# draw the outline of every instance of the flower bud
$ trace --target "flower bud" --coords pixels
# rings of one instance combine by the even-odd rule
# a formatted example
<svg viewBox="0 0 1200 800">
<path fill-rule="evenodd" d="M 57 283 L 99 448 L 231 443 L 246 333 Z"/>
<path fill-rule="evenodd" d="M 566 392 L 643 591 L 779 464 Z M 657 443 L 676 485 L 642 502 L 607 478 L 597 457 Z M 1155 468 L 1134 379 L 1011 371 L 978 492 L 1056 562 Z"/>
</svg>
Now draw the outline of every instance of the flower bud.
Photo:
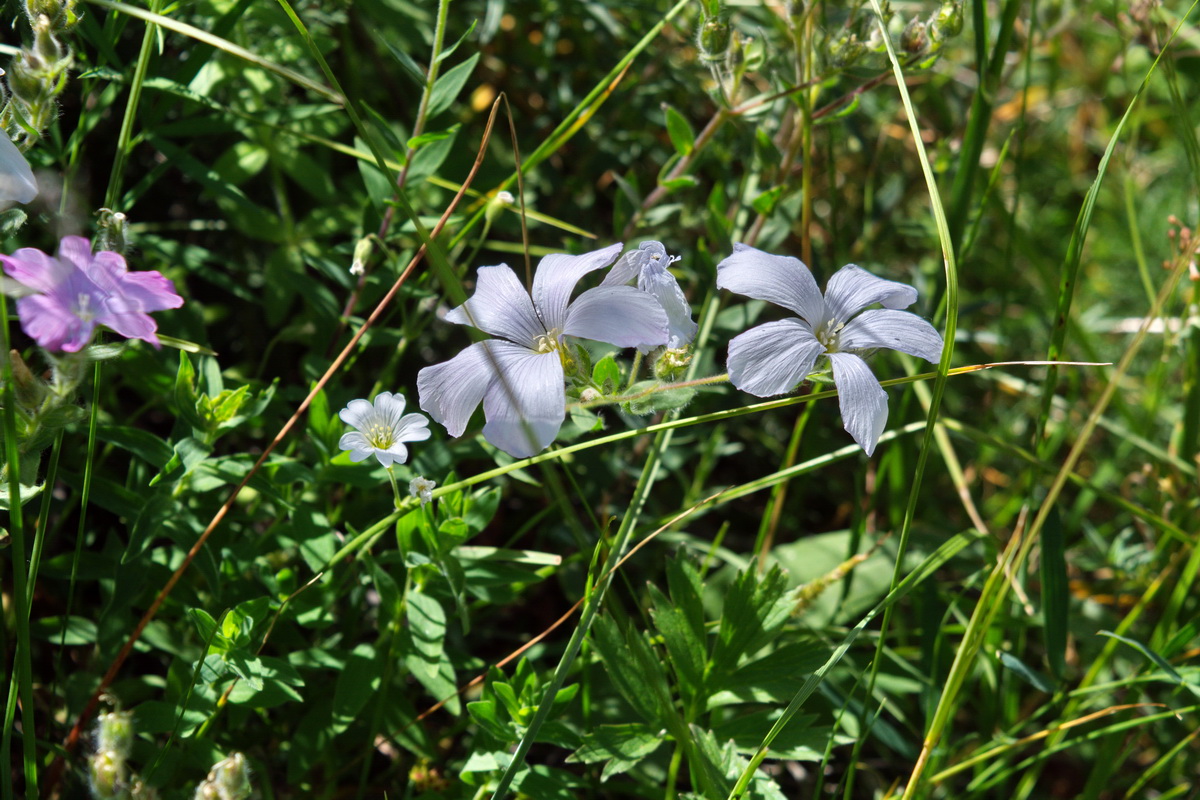
<svg viewBox="0 0 1200 800">
<path fill-rule="evenodd" d="M 507 191 L 500 191 L 488 201 L 485 212 L 486 221 L 490 224 L 505 208 L 511 206 L 515 201 L 514 195 Z"/>
<path fill-rule="evenodd" d="M 358 241 L 354 249 L 352 264 L 349 271 L 351 275 L 358 276 L 365 275 L 366 263 L 370 256 L 373 245 L 372 240 L 368 237 L 364 237 Z"/>
<path fill-rule="evenodd" d="M 916 54 L 925 50 L 929 44 L 929 40 L 925 23 L 914 17 L 906 26 L 901 35 L 900 41 L 901 49 L 908 54 Z"/>
<path fill-rule="evenodd" d="M 28 51 L 22 51 L 13 62 L 7 75 L 8 86 L 14 98 L 22 102 L 22 106 L 33 106 L 43 100 L 44 83 L 40 75 L 43 65 L 39 58 L 34 54 Z M 20 108 L 27 120 L 32 114 L 32 110 L 26 107 Z"/>
<path fill-rule="evenodd" d="M 39 16 L 33 25 L 34 37 L 34 52 L 48 65 L 58 66 L 68 55 L 68 51 L 61 44 L 53 34 L 53 28 L 50 18 L 44 14 Z"/>
<path fill-rule="evenodd" d="M 101 753 L 106 753 L 121 761 L 126 760 L 131 754 L 134 735 L 132 720 L 132 713 L 128 711 L 114 711 L 99 716 L 97 723 L 97 750 Z"/>
<path fill-rule="evenodd" d="M 832 42 L 829 48 L 829 59 L 832 65 L 839 68 L 851 66 L 860 59 L 867 49 L 853 32 L 842 36 Z"/>
<path fill-rule="evenodd" d="M 195 800 L 244 800 L 250 796 L 252 790 L 248 765 L 244 756 L 238 752 L 234 752 L 230 756 L 214 765 L 204 782 L 198 786 L 194 795 Z"/>
<path fill-rule="evenodd" d="M 961 0 L 947 0 L 931 17 L 929 23 L 930 35 L 934 42 L 939 44 L 950 38 L 957 36 L 963 28 L 963 17 Z"/>
<path fill-rule="evenodd" d="M 102 207 L 97 213 L 98 219 L 97 223 L 98 229 L 93 248 L 95 252 L 110 251 L 124 255 L 128 247 L 127 230 L 128 221 L 125 214 Z"/>
<path fill-rule="evenodd" d="M 697 45 L 701 59 L 708 62 L 718 62 L 724 58 L 730 46 L 732 35 L 732 29 L 727 19 L 719 15 L 707 17 L 702 21 L 697 33 Z"/>
<path fill-rule="evenodd" d="M 688 347 L 676 349 L 665 349 L 654 363 L 654 371 L 656 378 L 662 381 L 673 381 L 679 379 L 691 362 L 692 355 Z"/>
<path fill-rule="evenodd" d="M 601 393 L 592 387 L 586 387 L 581 391 L 580 396 L 581 402 L 590 402 L 601 399 L 602 397 Z"/>
<path fill-rule="evenodd" d="M 17 350 L 12 349 L 9 355 L 11 365 L 16 401 L 24 408 L 32 411 L 40 407 L 47 394 L 47 389 L 44 382 L 32 373 Z"/>
<path fill-rule="evenodd" d="M 98 800 L 109 800 L 120 797 L 124 793 L 125 776 L 126 770 L 123 759 L 119 758 L 113 753 L 105 751 L 100 751 L 93 755 L 89 761 L 89 778 L 92 797 Z"/>
</svg>

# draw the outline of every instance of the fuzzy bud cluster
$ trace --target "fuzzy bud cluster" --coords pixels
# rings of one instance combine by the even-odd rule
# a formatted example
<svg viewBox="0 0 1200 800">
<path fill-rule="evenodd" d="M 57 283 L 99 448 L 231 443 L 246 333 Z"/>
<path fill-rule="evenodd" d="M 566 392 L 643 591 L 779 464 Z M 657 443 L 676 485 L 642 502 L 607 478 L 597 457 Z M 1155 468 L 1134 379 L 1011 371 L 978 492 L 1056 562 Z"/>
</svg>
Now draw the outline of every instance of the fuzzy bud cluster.
<svg viewBox="0 0 1200 800">
<path fill-rule="evenodd" d="M 244 755 L 235 752 L 213 766 L 206 779 L 197 788 L 194 795 L 194 800 L 246 800 L 252 792 L 249 767 Z"/>
<path fill-rule="evenodd" d="M 131 754 L 134 740 L 132 713 L 128 711 L 112 711 L 98 717 L 96 733 L 97 750 L 89 759 L 88 768 L 90 793 L 93 800 L 157 800 L 157 792 L 146 784 L 131 771 L 126 762 Z"/>
<path fill-rule="evenodd" d="M 61 38 L 78 20 L 75 0 L 26 0 L 25 11 L 33 35 L 33 43 L 19 52 L 6 75 L 9 97 L 0 112 L 0 126 L 14 134 L 21 132 L 30 137 L 28 130 L 42 131 L 49 125 L 57 112 L 57 97 L 65 87 L 69 70 L 73 63 L 73 57 L 70 49 Z"/>
</svg>

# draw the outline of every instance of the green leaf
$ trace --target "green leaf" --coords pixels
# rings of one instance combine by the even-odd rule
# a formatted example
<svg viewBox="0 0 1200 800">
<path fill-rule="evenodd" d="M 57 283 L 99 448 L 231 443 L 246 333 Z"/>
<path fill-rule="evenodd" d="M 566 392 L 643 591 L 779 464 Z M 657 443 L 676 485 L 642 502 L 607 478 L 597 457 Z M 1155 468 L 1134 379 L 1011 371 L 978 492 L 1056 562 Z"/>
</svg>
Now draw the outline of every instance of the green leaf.
<svg viewBox="0 0 1200 800">
<path fill-rule="evenodd" d="M 1126 644 L 1136 649 L 1161 669 L 1168 677 L 1182 685 L 1186 683 L 1177 671 L 1160 655 L 1138 640 L 1105 630 L 1100 630 L 1099 635 L 1110 637 Z"/>
<path fill-rule="evenodd" d="M 403 73 L 408 75 L 418 87 L 423 87 L 426 80 L 426 75 L 423 69 L 416 63 L 414 59 L 405 52 L 401 50 L 394 44 L 381 36 L 384 41 L 384 43 L 403 69 Z"/>
<path fill-rule="evenodd" d="M 753 652 L 763 645 L 770 634 L 784 624 L 790 615 L 791 603 L 785 599 L 785 579 L 781 570 L 776 566 L 760 577 L 755 566 L 742 571 L 728 590 L 718 631 L 718 639 L 713 651 L 713 671 L 719 673 L 734 670 L 742 655 Z"/>
<path fill-rule="evenodd" d="M 639 723 L 615 725 L 600 725 L 584 735 L 582 745 L 566 760 L 570 763 L 595 763 L 607 761 L 601 776 L 602 782 L 613 776 L 627 771 L 656 750 L 665 741 L 659 732 Z"/>
<path fill-rule="evenodd" d="M 1061 680 L 1065 672 L 1065 653 L 1067 644 L 1069 592 L 1063 528 L 1058 510 L 1056 506 L 1050 510 L 1040 536 L 1042 548 L 1040 570 L 1042 587 L 1042 609 L 1047 657 L 1052 674 Z"/>
<path fill-rule="evenodd" d="M 374 647 L 368 643 L 361 643 L 356 646 L 339 675 L 334 690 L 332 727 L 334 733 L 340 733 L 348 728 L 360 714 L 370 699 L 375 696 L 379 686 L 381 666 L 378 661 Z"/>
<path fill-rule="evenodd" d="M 617 391 L 621 384 L 621 375 L 619 366 L 612 355 L 607 355 L 594 364 L 592 371 L 592 381 L 601 391 L 605 395 L 610 395 Z"/>
<path fill-rule="evenodd" d="M 757 213 L 764 216 L 770 215 L 774 210 L 779 201 L 783 195 L 784 187 L 781 185 L 772 188 L 758 195 L 752 202 L 752 206 Z"/>
<path fill-rule="evenodd" d="M 490 700 L 484 700 L 467 703 L 467 710 L 472 719 L 491 735 L 503 743 L 516 741 L 519 737 L 515 730 L 510 723 L 499 716 L 497 702 Z"/>
<path fill-rule="evenodd" d="M 173 451 L 170 445 L 162 439 L 147 431 L 137 428 L 115 425 L 98 425 L 96 434 L 98 439 L 112 444 L 139 457 L 156 468 L 161 470 L 172 457 Z"/>
<path fill-rule="evenodd" d="M 468 57 L 465 61 L 449 70 L 437 79 L 430 94 L 427 110 L 427 116 L 431 119 L 451 106 L 463 87 L 479 60 L 481 54 L 477 52 Z"/>
<path fill-rule="evenodd" d="M 669 137 L 677 153 L 682 156 L 690 155 L 695 150 L 695 135 L 690 125 L 684 117 L 672 107 L 664 104 L 666 116 L 666 124 Z"/>
<path fill-rule="evenodd" d="M 603 662 L 606 674 L 622 695 L 642 718 L 654 725 L 663 726 L 670 711 L 665 707 L 669 693 L 666 675 L 659 661 L 640 632 L 632 630 L 623 632 L 616 622 L 607 616 L 596 617 L 592 630 L 592 641 Z"/>
<path fill-rule="evenodd" d="M 1033 669 L 1011 654 L 1001 650 L 997 654 L 1000 661 L 1006 668 L 1012 671 L 1035 688 L 1048 694 L 1053 694 L 1055 690 L 1052 681 L 1039 672 Z"/>
<path fill-rule="evenodd" d="M 32 637 L 53 641 L 56 647 L 62 637 L 61 642 L 67 646 L 87 645 L 97 643 L 97 626 L 95 622 L 84 617 L 71 615 L 66 618 L 66 625 L 64 631 L 63 618 L 58 616 L 39 619 L 30 623 L 29 632 Z"/>
<path fill-rule="evenodd" d="M 653 604 L 650 613 L 656 628 L 661 635 L 671 664 L 684 697 L 685 706 L 690 705 L 690 699 L 700 694 L 705 670 L 706 658 L 705 642 L 702 635 L 698 635 L 682 609 L 651 583 L 650 591 Z"/>
<path fill-rule="evenodd" d="M 694 397 L 697 391 L 695 387 L 684 387 L 662 390 L 656 388 L 662 385 L 658 381 L 649 380 L 639 382 L 630 388 L 629 394 L 647 393 L 624 404 L 631 414 L 646 415 L 660 411 L 677 409 L 687 405 Z"/>
<path fill-rule="evenodd" d="M 472 20 L 471 24 L 466 32 L 463 33 L 455 43 L 442 51 L 433 63 L 438 64 L 450 57 L 456 50 L 474 31 L 478 23 L 478 20 Z"/>
</svg>

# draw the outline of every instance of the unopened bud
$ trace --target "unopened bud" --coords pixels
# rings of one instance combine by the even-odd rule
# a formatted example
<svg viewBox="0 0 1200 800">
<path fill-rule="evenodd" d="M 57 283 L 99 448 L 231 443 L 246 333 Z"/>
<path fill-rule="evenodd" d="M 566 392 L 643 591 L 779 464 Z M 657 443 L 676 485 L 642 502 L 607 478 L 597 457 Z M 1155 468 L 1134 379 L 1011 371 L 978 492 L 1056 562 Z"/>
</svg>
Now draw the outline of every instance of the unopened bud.
<svg viewBox="0 0 1200 800">
<path fill-rule="evenodd" d="M 123 759 L 118 758 L 113 752 L 101 751 L 93 755 L 89 761 L 89 778 L 92 796 L 98 800 L 108 800 L 119 797 L 124 790 L 125 776 L 126 770 Z"/>
<path fill-rule="evenodd" d="M 358 276 L 365 274 L 366 264 L 371 254 L 373 245 L 372 240 L 368 237 L 364 237 L 358 241 L 354 249 L 352 264 L 349 271 L 351 275 Z"/>
<path fill-rule="evenodd" d="M 929 44 L 929 40 L 925 23 L 914 17 L 906 26 L 901 35 L 900 42 L 902 50 L 909 54 L 916 54 L 925 50 Z"/>
<path fill-rule="evenodd" d="M 109 251 L 124 255 L 128 248 L 128 240 L 127 233 L 128 219 L 124 213 L 101 207 L 97 213 L 97 234 L 93 245 L 96 252 Z"/>
<path fill-rule="evenodd" d="M 33 25 L 34 36 L 35 40 L 34 50 L 41 59 L 48 65 L 56 65 L 66 57 L 68 52 L 61 44 L 53 34 L 54 29 L 50 17 L 44 14 L 38 16 Z"/>
<path fill-rule="evenodd" d="M 698 30 L 697 37 L 697 45 L 701 59 L 710 62 L 716 62 L 724 59 L 731 43 L 732 31 L 729 22 L 721 16 L 710 16 L 703 20 Z"/>
<path fill-rule="evenodd" d="M 97 723 L 97 749 L 101 752 L 111 753 L 122 761 L 128 758 L 131 753 L 134 735 L 132 720 L 132 713 L 128 711 L 114 711 L 99 716 Z"/>
<path fill-rule="evenodd" d="M 9 355 L 11 365 L 16 401 L 23 407 L 29 410 L 34 410 L 40 407 L 47 393 L 47 389 L 44 383 L 32 373 L 17 350 L 12 349 Z"/>
<path fill-rule="evenodd" d="M 963 16 L 961 0 L 947 0 L 931 17 L 929 24 L 931 38 L 939 44 L 948 39 L 957 36 L 963 28 Z"/>
<path fill-rule="evenodd" d="M 485 216 L 488 223 L 490 223 L 506 208 L 514 204 L 515 198 L 509 191 L 500 191 L 488 201 L 485 212 Z"/>
<path fill-rule="evenodd" d="M 830 62 L 836 67 L 849 67 L 859 60 L 866 50 L 865 46 L 854 33 L 841 36 L 830 45 L 829 54 Z"/>
<path fill-rule="evenodd" d="M 234 752 L 230 756 L 215 764 L 205 780 L 197 787 L 194 797 L 198 800 L 244 800 L 250 796 L 252 790 L 248 765 L 244 756 L 238 752 Z"/>
<path fill-rule="evenodd" d="M 664 350 L 654 364 L 654 373 L 659 380 L 666 381 L 677 380 L 691 363 L 692 355 L 688 347 Z"/>
</svg>

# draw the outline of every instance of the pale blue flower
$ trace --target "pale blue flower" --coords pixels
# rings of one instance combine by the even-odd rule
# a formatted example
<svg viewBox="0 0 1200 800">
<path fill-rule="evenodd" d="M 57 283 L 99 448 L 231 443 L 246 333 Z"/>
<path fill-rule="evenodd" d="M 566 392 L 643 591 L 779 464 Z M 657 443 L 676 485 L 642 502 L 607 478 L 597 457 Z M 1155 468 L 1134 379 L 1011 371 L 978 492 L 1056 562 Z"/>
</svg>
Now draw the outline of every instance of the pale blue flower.
<svg viewBox="0 0 1200 800">
<path fill-rule="evenodd" d="M 0 127 L 0 211 L 14 203 L 25 204 L 34 199 L 38 192 L 37 184 L 30 167 L 24 156 L 4 131 Z"/>
<path fill-rule="evenodd" d="M 937 362 L 940 358 L 944 340 L 927 320 L 901 310 L 917 300 L 917 291 L 909 285 L 881 279 L 854 265 L 846 265 L 830 278 L 823 297 L 809 269 L 797 258 L 772 255 L 743 244 L 735 244 L 733 254 L 717 265 L 717 287 L 782 306 L 799 315 L 753 327 L 730 341 L 728 360 L 730 379 L 734 386 L 760 398 L 789 392 L 812 372 L 818 358 L 824 354 L 831 362 L 845 428 L 868 455 L 872 454 L 888 418 L 887 395 L 860 356 L 885 347 Z M 885 308 L 862 311 L 877 302 Z"/>
<path fill-rule="evenodd" d="M 531 296 L 508 265 L 479 268 L 474 296 L 445 316 L 449 322 L 474 326 L 498 338 L 477 342 L 446 362 L 422 369 L 417 377 L 421 408 L 455 436 L 461 436 L 475 408 L 482 402 L 486 421 L 482 433 L 489 443 L 520 459 L 541 451 L 553 441 L 565 417 L 564 362 L 572 359 L 565 336 L 574 336 L 624 347 L 654 347 L 668 342 L 667 315 L 653 297 L 630 286 L 602 286 L 588 290 L 571 302 L 574 287 L 585 274 L 609 266 L 623 247 L 618 244 L 578 256 L 552 254 L 542 259 L 534 276 Z"/>
<path fill-rule="evenodd" d="M 383 466 L 390 468 L 393 463 L 403 464 L 408 459 L 408 450 L 404 443 L 427 440 L 431 434 L 426 417 L 418 413 L 403 414 L 406 403 L 404 396 L 398 393 L 382 392 L 375 397 L 373 404 L 364 399 L 355 399 L 339 412 L 339 418 L 357 430 L 343 434 L 339 442 L 339 448 L 350 451 L 350 461 L 360 462 L 374 454 Z"/>
<path fill-rule="evenodd" d="M 626 253 L 618 261 L 600 285 L 625 285 L 636 278 L 638 288 L 656 298 L 668 316 L 669 333 L 668 348 L 677 349 L 691 343 L 699 327 L 692 319 L 692 312 L 675 278 L 668 270 L 669 265 L 679 260 L 679 256 L 669 257 L 664 246 L 658 241 L 641 242 L 638 250 Z"/>
</svg>

